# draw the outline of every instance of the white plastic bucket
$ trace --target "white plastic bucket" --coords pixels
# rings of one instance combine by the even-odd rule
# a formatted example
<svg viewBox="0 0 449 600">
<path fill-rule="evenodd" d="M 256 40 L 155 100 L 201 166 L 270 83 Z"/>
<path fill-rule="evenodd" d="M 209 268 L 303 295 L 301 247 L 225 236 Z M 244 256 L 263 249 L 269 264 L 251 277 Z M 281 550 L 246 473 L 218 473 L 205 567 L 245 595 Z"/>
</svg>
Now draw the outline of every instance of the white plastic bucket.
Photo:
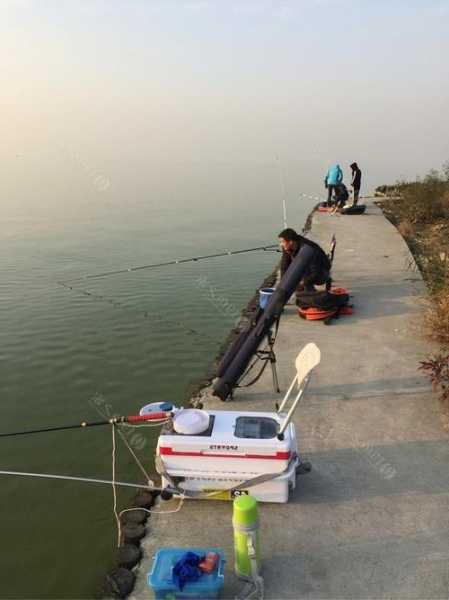
<svg viewBox="0 0 449 600">
<path fill-rule="evenodd" d="M 259 292 L 259 304 L 260 308 L 265 309 L 271 296 L 274 292 L 276 288 L 261 288 Z"/>
</svg>

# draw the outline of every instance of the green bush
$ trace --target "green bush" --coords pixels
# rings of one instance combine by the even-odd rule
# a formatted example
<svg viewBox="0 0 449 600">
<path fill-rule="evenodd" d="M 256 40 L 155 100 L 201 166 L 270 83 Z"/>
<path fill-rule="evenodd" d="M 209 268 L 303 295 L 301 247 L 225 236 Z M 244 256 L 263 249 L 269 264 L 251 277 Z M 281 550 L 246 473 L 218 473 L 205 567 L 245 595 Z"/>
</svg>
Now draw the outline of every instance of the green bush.
<svg viewBox="0 0 449 600">
<path fill-rule="evenodd" d="M 446 161 L 443 166 L 443 173 L 446 180 L 449 184 L 449 161 Z"/>
</svg>

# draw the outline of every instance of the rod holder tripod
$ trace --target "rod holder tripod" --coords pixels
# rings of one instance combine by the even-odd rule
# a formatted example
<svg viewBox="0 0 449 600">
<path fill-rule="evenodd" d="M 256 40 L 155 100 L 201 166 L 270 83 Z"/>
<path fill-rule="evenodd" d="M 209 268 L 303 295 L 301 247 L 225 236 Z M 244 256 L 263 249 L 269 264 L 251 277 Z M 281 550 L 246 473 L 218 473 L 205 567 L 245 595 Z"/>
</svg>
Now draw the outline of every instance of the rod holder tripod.
<svg viewBox="0 0 449 600">
<path fill-rule="evenodd" d="M 234 390 L 237 388 L 248 388 L 255 384 L 261 377 L 268 363 L 270 364 L 272 374 L 273 390 L 276 393 L 280 393 L 280 390 L 276 365 L 277 361 L 276 355 L 274 350 L 274 346 L 279 325 L 279 318 L 273 323 L 274 327 L 274 333 L 273 331 L 273 327 L 270 327 L 265 336 L 267 342 L 268 348 L 263 350 L 257 350 L 255 353 L 256 360 L 247 370 L 242 376 L 239 382 L 234 386 L 229 395 L 230 400 L 234 400 Z M 263 363 L 257 375 L 246 384 L 241 384 L 240 382 L 254 367 L 258 361 Z"/>
<path fill-rule="evenodd" d="M 280 393 L 277 371 L 277 367 L 276 365 L 277 361 L 276 356 L 274 350 L 275 337 L 273 335 L 273 331 L 270 329 L 267 336 L 268 350 L 258 350 L 255 355 L 262 361 L 269 361 L 272 373 L 273 389 L 274 393 Z"/>
</svg>

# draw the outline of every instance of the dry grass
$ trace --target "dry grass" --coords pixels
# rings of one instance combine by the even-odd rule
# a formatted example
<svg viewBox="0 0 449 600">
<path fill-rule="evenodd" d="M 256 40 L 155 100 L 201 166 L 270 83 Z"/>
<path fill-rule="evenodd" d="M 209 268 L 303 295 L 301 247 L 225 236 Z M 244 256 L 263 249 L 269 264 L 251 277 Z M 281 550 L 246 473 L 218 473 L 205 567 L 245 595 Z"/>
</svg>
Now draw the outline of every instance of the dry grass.
<svg viewBox="0 0 449 600">
<path fill-rule="evenodd" d="M 429 338 L 440 345 L 440 352 L 422 362 L 420 368 L 430 379 L 441 400 L 443 425 L 449 432 L 449 162 L 445 167 L 443 176 L 433 170 L 421 181 L 399 183 L 394 186 L 385 186 L 378 191 L 385 195 L 395 192 L 399 195 L 395 200 L 387 199 L 382 202 L 382 207 L 386 215 L 396 226 L 399 232 L 405 239 L 428 286 L 429 294 L 424 312 L 424 330 Z"/>
<path fill-rule="evenodd" d="M 406 239 L 413 237 L 415 234 L 415 228 L 410 221 L 405 219 L 399 223 L 398 228 L 399 233 Z"/>
<path fill-rule="evenodd" d="M 424 320 L 425 328 L 429 338 L 437 342 L 446 348 L 449 348 L 449 292 L 447 288 L 443 288 L 442 290 L 431 295 L 429 300 L 428 307 L 424 315 Z"/>
<path fill-rule="evenodd" d="M 415 246 L 416 259 L 419 263 L 421 269 L 431 294 L 437 293 L 438 294 L 445 289 L 449 294 L 449 219 L 440 220 L 423 228 L 416 234 L 414 246 Z"/>
<path fill-rule="evenodd" d="M 416 225 L 423 225 L 432 223 L 439 219 L 443 219 L 448 217 L 448 206 L 446 202 L 447 188 L 447 183 L 434 175 L 428 175 L 423 182 L 417 182 L 406 187 L 400 200 L 398 200 L 398 209 L 402 220 L 407 220 Z"/>
</svg>

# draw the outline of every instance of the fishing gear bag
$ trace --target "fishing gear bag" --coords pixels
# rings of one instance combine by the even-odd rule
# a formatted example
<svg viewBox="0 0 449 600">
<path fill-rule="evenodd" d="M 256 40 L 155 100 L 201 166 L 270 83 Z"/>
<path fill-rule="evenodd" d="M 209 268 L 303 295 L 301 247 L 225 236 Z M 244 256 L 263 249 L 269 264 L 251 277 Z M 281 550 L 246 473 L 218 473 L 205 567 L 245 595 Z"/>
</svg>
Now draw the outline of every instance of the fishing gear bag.
<svg viewBox="0 0 449 600">
<path fill-rule="evenodd" d="M 297 306 L 301 309 L 317 308 L 326 311 L 331 311 L 338 310 L 347 305 L 349 301 L 349 295 L 346 293 L 333 293 L 326 291 L 318 291 L 308 292 L 304 291 L 297 294 L 296 302 Z"/>
<path fill-rule="evenodd" d="M 366 209 L 366 205 L 357 205 L 353 206 L 343 207 L 341 210 L 341 214 L 354 215 L 358 214 L 362 214 L 364 213 Z"/>
</svg>

